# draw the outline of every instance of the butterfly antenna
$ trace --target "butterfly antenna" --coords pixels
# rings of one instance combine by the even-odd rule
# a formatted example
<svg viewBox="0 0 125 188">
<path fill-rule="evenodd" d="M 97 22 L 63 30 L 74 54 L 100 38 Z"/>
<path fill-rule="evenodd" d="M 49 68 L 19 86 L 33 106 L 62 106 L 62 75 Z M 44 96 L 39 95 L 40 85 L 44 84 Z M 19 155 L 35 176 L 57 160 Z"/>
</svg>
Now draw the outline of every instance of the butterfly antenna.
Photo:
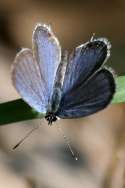
<svg viewBox="0 0 125 188">
<path fill-rule="evenodd" d="M 12 149 L 14 150 L 18 148 L 25 140 L 26 139 L 37 129 L 40 127 L 38 126 L 36 127 L 35 127 L 31 130 L 18 142 Z"/>
<path fill-rule="evenodd" d="M 74 158 L 77 162 L 78 158 L 75 154 L 71 146 L 69 138 L 66 136 L 64 132 L 60 126 L 57 127 L 59 132 L 62 134 L 66 144 L 67 144 L 68 147 L 71 153 L 73 158 Z"/>
<path fill-rule="evenodd" d="M 93 33 L 90 39 L 90 42 L 93 42 L 94 41 L 95 33 Z"/>
</svg>

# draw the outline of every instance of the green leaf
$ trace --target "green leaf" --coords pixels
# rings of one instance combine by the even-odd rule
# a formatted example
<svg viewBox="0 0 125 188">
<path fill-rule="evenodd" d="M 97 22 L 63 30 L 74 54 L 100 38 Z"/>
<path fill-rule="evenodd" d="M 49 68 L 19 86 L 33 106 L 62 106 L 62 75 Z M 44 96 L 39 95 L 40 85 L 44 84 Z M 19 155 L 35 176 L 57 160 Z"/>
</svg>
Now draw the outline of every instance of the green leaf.
<svg viewBox="0 0 125 188">
<path fill-rule="evenodd" d="M 10 123 L 17 122 L 21 121 L 28 120 L 36 118 L 41 118 L 45 115 L 43 114 L 41 114 L 37 112 L 21 99 L 18 99 L 13 101 L 2 103 L 0 105 L 0 125 L 4 125 Z"/>
<path fill-rule="evenodd" d="M 116 85 L 117 89 L 116 87 L 116 92 L 112 101 L 112 104 L 119 103 L 121 103 L 125 102 L 125 76 L 120 76 L 116 78 Z"/>
</svg>

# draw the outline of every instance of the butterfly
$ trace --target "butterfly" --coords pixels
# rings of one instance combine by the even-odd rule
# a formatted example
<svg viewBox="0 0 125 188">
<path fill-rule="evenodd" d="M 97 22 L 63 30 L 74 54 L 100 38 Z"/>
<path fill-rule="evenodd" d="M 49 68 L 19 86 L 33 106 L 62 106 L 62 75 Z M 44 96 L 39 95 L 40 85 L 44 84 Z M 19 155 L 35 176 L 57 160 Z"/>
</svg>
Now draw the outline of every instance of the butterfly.
<svg viewBox="0 0 125 188">
<path fill-rule="evenodd" d="M 75 48 L 73 52 L 70 54 L 66 51 L 61 52 L 61 47 L 58 40 L 54 34 L 50 26 L 43 24 L 38 23 L 35 28 L 33 32 L 32 41 L 32 50 L 27 48 L 23 48 L 16 56 L 14 62 L 12 66 L 12 81 L 14 86 L 25 102 L 26 102 L 33 108 L 40 113 L 45 114 L 45 118 L 48 122 L 48 124 L 51 124 L 59 118 L 64 118 L 68 119 L 73 118 L 79 118 L 84 117 L 97 112 L 105 108 L 109 104 L 112 99 L 115 92 L 115 82 L 113 74 L 105 67 L 105 63 L 110 55 L 110 50 L 111 46 L 109 41 L 105 38 L 100 38 L 94 39 L 93 37 L 87 42 Z"/>
</svg>

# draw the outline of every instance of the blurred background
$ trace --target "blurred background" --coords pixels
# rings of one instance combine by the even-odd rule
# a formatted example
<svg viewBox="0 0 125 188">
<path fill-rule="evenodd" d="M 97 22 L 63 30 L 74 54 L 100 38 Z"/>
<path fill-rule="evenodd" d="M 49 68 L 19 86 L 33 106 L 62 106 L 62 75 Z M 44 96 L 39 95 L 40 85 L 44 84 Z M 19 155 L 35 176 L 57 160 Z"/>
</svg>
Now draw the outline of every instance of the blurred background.
<svg viewBox="0 0 125 188">
<path fill-rule="evenodd" d="M 103 111 L 85 118 L 74 120 L 60 120 L 50 128 L 44 120 L 36 120 L 10 124 L 6 126 L 0 127 L 0 188 L 77 188 L 125 188 L 125 104 L 119 104 L 117 105 L 111 105 Z M 31 48 L 31 42 L 32 32 L 36 23 L 39 22 L 50 24 L 59 40 L 63 49 L 67 49 L 71 52 L 73 48 L 89 40 L 94 32 L 97 37 L 107 37 L 112 43 L 111 57 L 108 62 L 109 66 L 113 67 L 118 75 L 125 75 L 125 26 L 124 22 L 125 16 L 125 1 L 121 0 L 101 0 L 75 1 L 25 0 L 0 0 L 0 103 L 11 100 L 13 100 L 20 97 L 12 86 L 10 68 L 17 51 L 22 47 L 27 47 Z M 61 126 L 63 130 L 70 140 L 72 146 L 74 151 L 78 157 L 78 162 L 73 159 L 62 136 L 58 130 L 57 126 Z M 17 150 L 12 151 L 12 148 L 33 126 L 40 124 L 40 128 L 33 133 Z"/>
</svg>

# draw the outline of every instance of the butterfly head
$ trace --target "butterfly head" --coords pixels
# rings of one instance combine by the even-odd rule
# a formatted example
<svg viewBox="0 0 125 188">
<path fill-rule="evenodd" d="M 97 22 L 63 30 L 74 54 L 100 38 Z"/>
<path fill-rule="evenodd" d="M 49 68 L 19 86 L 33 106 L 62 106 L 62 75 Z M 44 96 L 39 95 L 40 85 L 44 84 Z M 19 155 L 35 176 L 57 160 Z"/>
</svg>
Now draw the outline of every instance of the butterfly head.
<svg viewBox="0 0 125 188">
<path fill-rule="evenodd" d="M 45 117 L 45 118 L 48 122 L 48 125 L 52 125 L 53 122 L 57 120 L 57 119 L 56 115 L 52 112 L 48 112 Z"/>
</svg>

